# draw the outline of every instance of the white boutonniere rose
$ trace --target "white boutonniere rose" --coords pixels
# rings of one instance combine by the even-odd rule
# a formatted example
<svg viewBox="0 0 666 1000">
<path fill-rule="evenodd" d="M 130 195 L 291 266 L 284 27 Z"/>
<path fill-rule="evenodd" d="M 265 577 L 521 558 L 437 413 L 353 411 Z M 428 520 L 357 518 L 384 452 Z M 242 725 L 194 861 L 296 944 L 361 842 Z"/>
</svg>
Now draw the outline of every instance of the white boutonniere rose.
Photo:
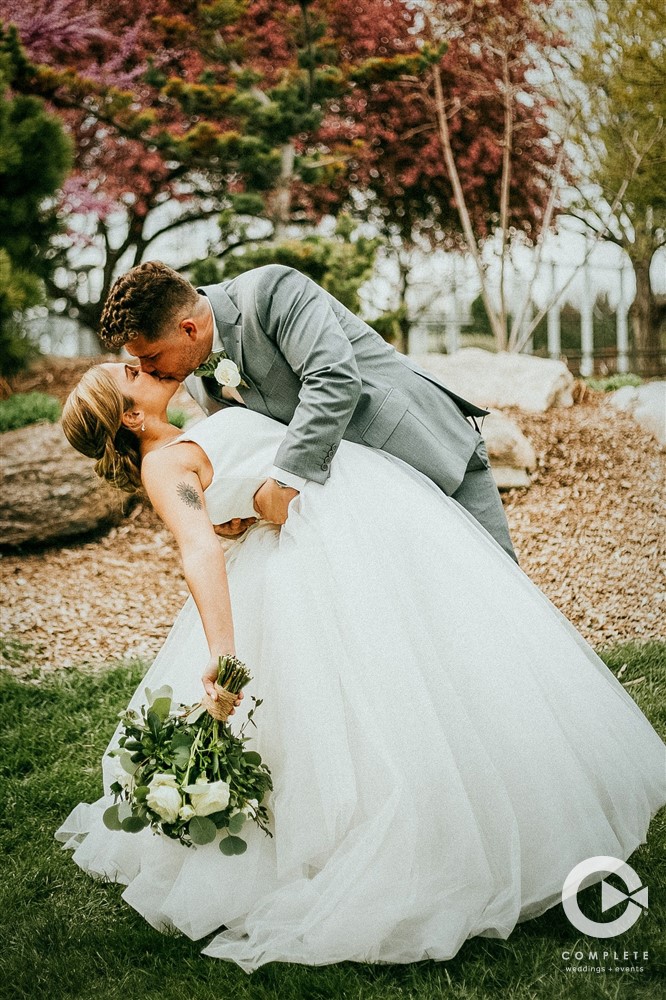
<svg viewBox="0 0 666 1000">
<path fill-rule="evenodd" d="M 248 383 L 243 379 L 242 374 L 234 361 L 228 357 L 225 350 L 214 352 L 197 368 L 193 371 L 193 375 L 199 377 L 211 377 L 220 385 L 234 388 L 239 385 L 249 389 Z"/>
<path fill-rule="evenodd" d="M 237 387 L 241 381 L 240 373 L 235 363 L 231 359 L 227 358 L 219 361 L 213 373 L 214 377 L 218 384 L 224 386 Z"/>
</svg>

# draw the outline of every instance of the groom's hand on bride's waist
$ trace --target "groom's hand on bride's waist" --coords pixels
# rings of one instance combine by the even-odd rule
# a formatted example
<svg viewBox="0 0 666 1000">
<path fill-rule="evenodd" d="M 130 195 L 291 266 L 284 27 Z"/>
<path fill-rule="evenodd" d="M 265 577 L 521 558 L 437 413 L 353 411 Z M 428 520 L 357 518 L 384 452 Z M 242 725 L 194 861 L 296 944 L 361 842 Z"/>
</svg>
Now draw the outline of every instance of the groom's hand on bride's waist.
<svg viewBox="0 0 666 1000">
<path fill-rule="evenodd" d="M 299 491 L 288 486 L 280 486 L 275 479 L 269 478 L 262 484 L 253 496 L 253 506 L 261 518 L 269 522 L 280 525 L 287 521 L 289 502 L 298 495 Z"/>
</svg>

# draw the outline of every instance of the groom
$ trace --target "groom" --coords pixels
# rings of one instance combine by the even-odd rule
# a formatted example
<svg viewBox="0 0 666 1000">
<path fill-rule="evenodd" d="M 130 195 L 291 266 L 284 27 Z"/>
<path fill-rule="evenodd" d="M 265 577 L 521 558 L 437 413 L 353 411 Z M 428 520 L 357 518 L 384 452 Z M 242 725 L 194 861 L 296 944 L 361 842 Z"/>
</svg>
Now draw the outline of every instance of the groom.
<svg viewBox="0 0 666 1000">
<path fill-rule="evenodd" d="M 254 496 L 258 515 L 278 525 L 286 522 L 289 504 L 307 480 L 325 483 L 341 438 L 392 453 L 426 475 L 446 494 L 453 497 L 516 559 L 502 505 L 475 418 L 488 412 L 459 397 L 395 349 L 333 297 L 297 270 L 279 265 L 260 266 L 230 280 L 196 289 L 177 272 L 156 260 L 137 266 L 115 281 L 102 313 L 100 338 L 108 349 L 126 348 L 149 374 L 179 379 L 208 415 L 227 405 L 244 405 L 289 425 L 268 478 Z"/>
</svg>

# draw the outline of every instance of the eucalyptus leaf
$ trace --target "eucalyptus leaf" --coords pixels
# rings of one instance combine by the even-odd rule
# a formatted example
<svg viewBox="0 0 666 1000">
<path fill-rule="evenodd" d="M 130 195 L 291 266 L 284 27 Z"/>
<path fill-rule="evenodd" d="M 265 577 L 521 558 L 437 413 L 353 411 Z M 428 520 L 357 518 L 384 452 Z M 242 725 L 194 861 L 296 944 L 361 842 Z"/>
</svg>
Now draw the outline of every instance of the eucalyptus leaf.
<svg viewBox="0 0 666 1000">
<path fill-rule="evenodd" d="M 243 826 L 246 818 L 243 813 L 238 812 L 231 817 L 228 824 L 228 827 L 230 834 L 239 834 Z"/>
<path fill-rule="evenodd" d="M 248 751 L 243 754 L 244 760 L 248 763 L 253 765 L 257 765 L 261 764 L 262 760 L 260 754 L 255 751 Z"/>
<path fill-rule="evenodd" d="M 246 842 L 239 837 L 235 836 L 227 836 L 220 841 L 219 848 L 221 852 L 227 856 L 239 855 L 244 853 L 247 848 Z"/>
<path fill-rule="evenodd" d="M 190 752 L 189 748 L 183 747 L 178 747 L 173 751 L 172 756 L 173 761 L 178 768 L 185 768 L 187 765 L 189 760 Z"/>
<path fill-rule="evenodd" d="M 124 819 L 121 825 L 123 831 L 130 833 L 135 833 L 140 831 L 148 825 L 140 816 L 133 815 Z"/>
<path fill-rule="evenodd" d="M 171 708 L 171 698 L 161 697 L 154 700 L 151 710 L 157 714 L 163 723 L 169 715 Z"/>
<path fill-rule="evenodd" d="M 190 821 L 188 827 L 188 831 L 194 844 L 203 845 L 209 843 L 214 840 L 217 830 L 215 823 L 207 817 L 195 816 Z"/>
<path fill-rule="evenodd" d="M 156 700 L 163 698 L 168 698 L 170 703 L 173 698 L 173 688 L 169 685 L 163 685 L 155 691 L 145 687 L 146 702 L 149 708 L 154 707 Z"/>
<path fill-rule="evenodd" d="M 190 748 L 194 740 L 192 736 L 187 733 L 180 732 L 176 732 L 171 741 L 172 747 L 176 748 L 185 747 Z"/>
<path fill-rule="evenodd" d="M 119 804 L 116 803 L 105 810 L 103 814 L 103 822 L 106 827 L 111 830 L 117 831 L 122 829 L 121 822 L 118 816 Z"/>
<path fill-rule="evenodd" d="M 149 786 L 145 785 L 141 785 L 136 788 L 134 792 L 134 796 L 137 801 L 141 801 L 145 800 L 149 791 Z"/>
<path fill-rule="evenodd" d="M 139 766 L 139 763 L 133 761 L 131 755 L 125 753 L 119 757 L 120 763 L 124 771 L 130 775 L 134 775 Z"/>
</svg>

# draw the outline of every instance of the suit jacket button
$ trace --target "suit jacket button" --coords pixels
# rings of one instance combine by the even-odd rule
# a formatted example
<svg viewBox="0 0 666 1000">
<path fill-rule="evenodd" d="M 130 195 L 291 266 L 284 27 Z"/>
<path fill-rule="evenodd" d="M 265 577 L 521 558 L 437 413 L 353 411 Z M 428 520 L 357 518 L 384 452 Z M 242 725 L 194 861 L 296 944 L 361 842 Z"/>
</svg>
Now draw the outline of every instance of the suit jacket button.
<svg viewBox="0 0 666 1000">
<path fill-rule="evenodd" d="M 329 468 L 328 464 L 324 463 L 321 465 L 321 469 L 325 471 L 326 470 Z"/>
</svg>

